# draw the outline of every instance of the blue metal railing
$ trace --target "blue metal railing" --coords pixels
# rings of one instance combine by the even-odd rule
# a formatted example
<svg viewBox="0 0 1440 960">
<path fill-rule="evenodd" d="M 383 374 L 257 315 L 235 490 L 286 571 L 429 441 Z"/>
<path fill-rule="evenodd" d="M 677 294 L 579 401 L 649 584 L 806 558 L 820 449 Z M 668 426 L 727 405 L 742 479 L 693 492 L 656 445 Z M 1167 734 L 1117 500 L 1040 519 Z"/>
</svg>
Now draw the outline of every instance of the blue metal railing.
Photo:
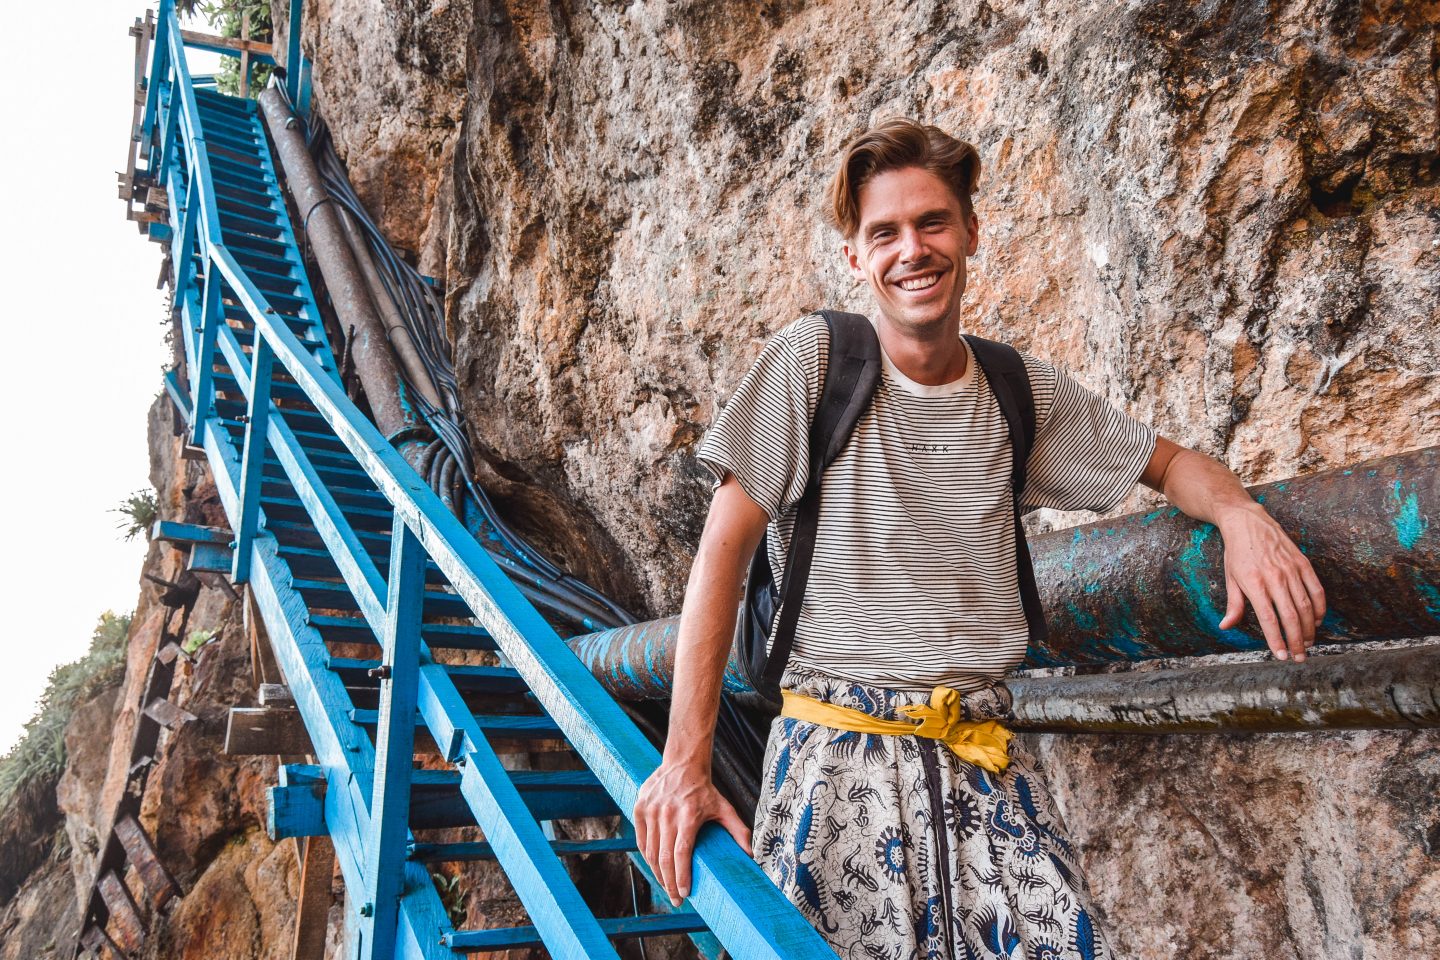
<svg viewBox="0 0 1440 960">
<path fill-rule="evenodd" d="M 263 134 L 250 104 L 204 91 L 204 108 L 188 73 L 173 0 L 162 0 L 141 132 L 141 156 L 168 191 L 171 227 L 151 230 L 169 245 L 188 376 L 166 384 L 188 418 L 190 442 L 203 447 L 233 531 L 231 578 L 249 586 L 313 744 L 318 768 L 289 768 L 272 794 L 272 825 L 280 834 L 297 835 L 324 821 L 357 913 L 354 925 L 362 956 L 439 956 L 489 943 L 484 934 L 454 930 L 422 864 L 407 856 L 416 715 L 458 773 L 458 789 L 546 946 L 558 957 L 615 957 L 609 938 L 620 927 L 594 918 L 456 685 L 451 668 L 433 658 L 421 609 L 442 594 L 426 588 L 426 569 L 433 564 L 484 629 L 484 634 L 553 719 L 621 812 L 632 809 L 640 785 L 660 761 L 657 752 L 475 538 L 346 395 L 322 329 L 278 191 L 265 196 L 217 169 L 275 180 Z M 692 908 L 736 958 L 833 956 L 822 940 L 724 831 L 713 825 L 703 829 L 696 845 Z M 275 482 L 276 465 L 381 651 L 374 744 L 362 727 L 283 547 L 268 524 L 263 484 Z M 355 490 L 336 485 L 334 463 L 320 461 L 302 437 L 333 438 L 392 512 L 387 567 L 383 573 L 341 501 Z M 286 312 L 277 307 L 276 276 L 295 284 Z M 238 450 L 233 431 L 240 420 L 244 431 Z M 680 914 L 669 925 L 689 930 Z M 232 410 L 242 396 L 243 419 Z"/>
</svg>

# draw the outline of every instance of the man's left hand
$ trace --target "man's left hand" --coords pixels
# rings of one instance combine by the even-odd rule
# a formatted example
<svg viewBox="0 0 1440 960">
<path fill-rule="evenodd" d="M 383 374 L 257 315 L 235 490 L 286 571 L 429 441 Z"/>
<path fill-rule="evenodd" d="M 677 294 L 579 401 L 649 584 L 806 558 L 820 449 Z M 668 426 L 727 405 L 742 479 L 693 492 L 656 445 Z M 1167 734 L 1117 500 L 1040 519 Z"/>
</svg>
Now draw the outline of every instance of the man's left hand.
<svg viewBox="0 0 1440 960">
<path fill-rule="evenodd" d="M 1278 523 L 1258 504 L 1252 503 L 1232 508 L 1216 519 L 1224 542 L 1224 560 L 1227 594 L 1227 610 L 1218 627 L 1227 630 L 1240 624 L 1248 600 L 1254 611 L 1270 650 L 1277 659 L 1303 662 L 1309 647 L 1315 643 L 1316 629 L 1326 613 L 1325 592 L 1309 561 Z"/>
</svg>

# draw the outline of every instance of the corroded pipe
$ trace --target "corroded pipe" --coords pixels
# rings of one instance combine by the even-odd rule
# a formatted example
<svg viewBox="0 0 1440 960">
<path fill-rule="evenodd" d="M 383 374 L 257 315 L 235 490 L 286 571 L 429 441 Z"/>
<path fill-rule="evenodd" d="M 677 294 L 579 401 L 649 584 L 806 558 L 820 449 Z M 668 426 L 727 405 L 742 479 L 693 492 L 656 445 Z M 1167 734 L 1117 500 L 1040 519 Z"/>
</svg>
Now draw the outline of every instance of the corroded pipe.
<svg viewBox="0 0 1440 960">
<path fill-rule="evenodd" d="M 1029 649 L 1027 667 L 1088 664 L 1266 649 L 1252 614 L 1243 629 L 1218 630 L 1226 604 L 1221 537 L 1213 526 L 1195 522 L 1172 507 L 1045 534 L 1031 541 L 1036 574 L 1052 635 L 1046 643 Z M 1317 639 L 1331 643 L 1427 636 L 1440 633 L 1440 524 L 1431 525 L 1440 514 L 1440 447 L 1433 447 L 1249 489 L 1309 557 L 1326 591 L 1328 610 Z"/>
<path fill-rule="evenodd" d="M 1311 657 L 1304 663 L 1267 662 L 1064 677 L 1011 678 L 1007 683 L 1014 697 L 1010 727 L 1034 732 L 1143 733 L 1294 731 L 1346 728 L 1440 728 L 1440 643 L 1408 649 L 1346 652 Z"/>
<path fill-rule="evenodd" d="M 388 437 L 401 436 L 418 424 L 416 414 L 405 400 L 384 324 L 346 237 L 336 203 L 331 200 L 306 145 L 301 129 L 279 89 L 271 86 L 258 98 L 302 223 L 342 327 L 354 331 L 347 347 L 377 426 Z M 418 457 L 423 448 L 414 442 L 401 449 L 408 461 Z"/>
<path fill-rule="evenodd" d="M 1225 605 L 1220 538 L 1214 529 L 1167 508 L 1040 535 L 1030 541 L 1037 579 L 1051 629 L 1049 641 L 1028 651 L 1027 667 L 1090 664 L 1265 649 L 1252 617 L 1244 630 L 1217 630 Z M 1440 635 L 1440 525 L 1431 525 L 1440 507 L 1440 447 L 1426 449 L 1250 489 L 1307 553 L 1326 589 L 1330 609 L 1319 631 L 1324 643 Z M 620 699 L 668 698 L 673 670 L 676 617 L 574 638 L 569 642 L 593 673 Z M 745 689 L 743 675 L 732 660 L 725 676 L 728 690 Z"/>
</svg>

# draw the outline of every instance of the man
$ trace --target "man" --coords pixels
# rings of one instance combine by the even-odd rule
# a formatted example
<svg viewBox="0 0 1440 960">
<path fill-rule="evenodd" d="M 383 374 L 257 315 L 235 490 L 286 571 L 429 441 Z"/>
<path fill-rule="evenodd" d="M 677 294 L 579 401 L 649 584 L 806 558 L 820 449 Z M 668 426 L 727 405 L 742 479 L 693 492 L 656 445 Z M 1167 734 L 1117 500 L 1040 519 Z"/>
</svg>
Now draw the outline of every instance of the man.
<svg viewBox="0 0 1440 960">
<path fill-rule="evenodd" d="M 719 820 L 844 958 L 964 957 L 1091 958 L 1112 956 L 1095 922 L 1077 857 L 1030 755 L 996 723 L 1010 706 L 1002 676 L 1022 661 L 1029 636 L 1018 590 L 1010 477 L 1010 441 L 997 401 L 959 327 L 967 258 L 977 251 L 980 230 L 971 202 L 980 169 L 975 149 L 931 126 L 894 119 L 849 144 L 831 188 L 831 208 L 849 270 L 872 290 L 884 370 L 869 406 L 823 479 L 816 548 L 785 677 L 786 708 L 771 730 L 754 836 L 711 783 L 710 760 L 720 685 L 748 560 L 769 528 L 772 569 L 782 570 L 796 503 L 808 478 L 807 430 L 823 385 L 829 334 L 823 317 L 809 316 L 790 324 L 767 345 L 697 452 L 718 480 L 682 608 L 670 732 L 661 765 L 643 786 L 633 815 L 640 848 L 673 901 L 688 896 L 694 835 L 703 822 Z M 1025 355 L 1037 424 L 1022 500 L 1026 507 L 1108 510 L 1140 480 L 1187 514 L 1216 525 L 1224 538 L 1228 604 L 1221 628 L 1238 625 L 1248 598 L 1276 658 L 1302 661 L 1326 608 L 1323 591 L 1306 558 L 1222 464 L 1159 437 L 1042 360 Z"/>
</svg>

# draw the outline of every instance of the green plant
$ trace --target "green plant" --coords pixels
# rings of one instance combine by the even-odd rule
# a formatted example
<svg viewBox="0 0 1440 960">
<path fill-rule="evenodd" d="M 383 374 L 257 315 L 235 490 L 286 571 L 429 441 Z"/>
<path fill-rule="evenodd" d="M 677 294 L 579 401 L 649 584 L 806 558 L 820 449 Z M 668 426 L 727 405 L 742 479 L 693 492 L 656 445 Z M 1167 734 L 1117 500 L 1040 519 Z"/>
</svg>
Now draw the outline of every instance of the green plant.
<svg viewBox="0 0 1440 960">
<path fill-rule="evenodd" d="M 37 778 L 58 778 L 65 761 L 64 733 L 75 708 L 107 687 L 116 685 L 123 679 L 127 636 L 132 616 L 107 611 L 98 619 L 87 654 L 79 660 L 55 668 L 20 741 L 0 759 L 0 810 L 4 810 L 23 787 Z"/>
<path fill-rule="evenodd" d="M 148 538 L 158 514 L 158 503 L 156 495 L 153 490 L 146 489 L 134 492 L 122 502 L 120 506 L 109 511 L 121 514 L 126 518 L 117 525 L 118 529 L 125 531 L 124 539 L 128 541 L 141 534 Z"/>
<path fill-rule="evenodd" d="M 192 656 L 202 647 L 215 639 L 218 635 L 218 629 L 197 629 L 191 631 L 180 647 L 187 656 Z"/>
<path fill-rule="evenodd" d="M 249 39 L 268 42 L 274 37 L 269 0 L 208 0 L 203 3 L 191 3 L 191 13 L 197 8 L 222 37 L 240 38 L 245 15 L 249 14 Z M 217 88 L 224 93 L 238 97 L 240 89 L 240 73 L 238 57 L 226 56 L 221 58 L 220 69 L 216 76 Z M 250 95 L 255 96 L 268 82 L 273 69 L 268 65 L 254 64 L 251 69 Z"/>
<path fill-rule="evenodd" d="M 459 927 L 465 922 L 467 914 L 465 902 L 466 894 L 460 876 L 431 872 L 431 878 L 452 925 Z"/>
</svg>

